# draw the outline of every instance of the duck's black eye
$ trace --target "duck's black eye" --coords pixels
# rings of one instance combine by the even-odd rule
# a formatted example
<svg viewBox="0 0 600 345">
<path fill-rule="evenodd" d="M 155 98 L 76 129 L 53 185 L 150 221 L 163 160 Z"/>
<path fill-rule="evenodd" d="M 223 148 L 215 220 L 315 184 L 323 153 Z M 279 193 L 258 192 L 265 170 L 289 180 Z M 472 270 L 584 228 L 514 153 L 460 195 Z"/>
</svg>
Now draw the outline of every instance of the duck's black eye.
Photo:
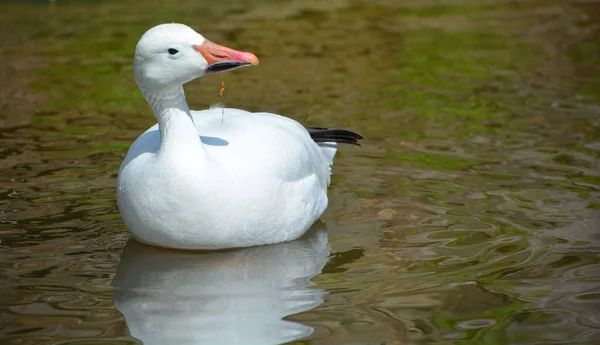
<svg viewBox="0 0 600 345">
<path fill-rule="evenodd" d="M 173 48 L 169 48 L 168 51 L 168 52 L 170 55 L 174 55 L 178 53 L 179 52 L 178 50 Z"/>
</svg>

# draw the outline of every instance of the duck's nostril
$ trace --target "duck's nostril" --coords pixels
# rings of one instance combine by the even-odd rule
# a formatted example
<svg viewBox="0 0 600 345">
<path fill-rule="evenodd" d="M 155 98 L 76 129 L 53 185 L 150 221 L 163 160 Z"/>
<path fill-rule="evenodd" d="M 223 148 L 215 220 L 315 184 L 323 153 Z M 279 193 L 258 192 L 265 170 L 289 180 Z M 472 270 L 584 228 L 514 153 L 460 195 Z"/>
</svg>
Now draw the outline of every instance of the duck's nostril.
<svg viewBox="0 0 600 345">
<path fill-rule="evenodd" d="M 211 55 L 214 57 L 222 59 L 229 57 L 225 54 L 223 54 L 219 52 L 211 52 Z"/>
</svg>

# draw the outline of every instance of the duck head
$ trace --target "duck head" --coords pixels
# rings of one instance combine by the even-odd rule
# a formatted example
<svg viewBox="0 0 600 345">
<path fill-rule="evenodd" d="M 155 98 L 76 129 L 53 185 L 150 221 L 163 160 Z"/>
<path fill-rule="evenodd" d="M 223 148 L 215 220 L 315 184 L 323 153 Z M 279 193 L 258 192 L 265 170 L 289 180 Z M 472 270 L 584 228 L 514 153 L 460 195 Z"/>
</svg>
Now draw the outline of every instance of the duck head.
<svg viewBox="0 0 600 345">
<path fill-rule="evenodd" d="M 147 91 L 156 92 L 181 85 L 207 74 L 212 74 L 231 70 L 236 68 L 258 64 L 258 59 L 253 53 L 243 52 L 219 45 L 208 40 L 186 25 L 173 23 L 159 25 L 148 30 L 141 38 L 137 45 L 134 60 L 134 70 L 135 78 L 140 88 Z"/>
</svg>

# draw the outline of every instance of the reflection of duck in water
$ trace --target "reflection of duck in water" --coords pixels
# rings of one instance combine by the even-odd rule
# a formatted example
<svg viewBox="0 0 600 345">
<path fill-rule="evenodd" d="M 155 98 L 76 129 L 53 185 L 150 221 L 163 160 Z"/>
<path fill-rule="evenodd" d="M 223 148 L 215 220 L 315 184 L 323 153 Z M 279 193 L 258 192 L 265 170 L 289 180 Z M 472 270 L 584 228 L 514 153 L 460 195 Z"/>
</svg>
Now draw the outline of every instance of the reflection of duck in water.
<svg viewBox="0 0 600 345">
<path fill-rule="evenodd" d="M 144 345 L 187 344 L 275 344 L 291 341 L 312 334 L 312 327 L 282 319 L 286 316 L 312 309 L 322 303 L 322 290 L 310 288 L 310 278 L 320 273 L 327 261 L 330 250 L 326 230 L 316 229 L 296 241 L 266 246 L 227 251 L 199 253 L 170 251 L 151 247 L 130 240 L 121 256 L 121 260 L 112 284 L 116 289 L 115 305 L 125 317 L 131 335 L 143 341 Z"/>
</svg>

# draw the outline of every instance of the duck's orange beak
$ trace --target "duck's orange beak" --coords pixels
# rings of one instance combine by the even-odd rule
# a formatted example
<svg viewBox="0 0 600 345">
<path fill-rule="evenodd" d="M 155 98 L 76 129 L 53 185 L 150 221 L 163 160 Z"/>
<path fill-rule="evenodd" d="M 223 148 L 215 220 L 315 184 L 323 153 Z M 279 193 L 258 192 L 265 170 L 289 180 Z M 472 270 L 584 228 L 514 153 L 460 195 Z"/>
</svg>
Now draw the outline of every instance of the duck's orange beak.
<svg viewBox="0 0 600 345">
<path fill-rule="evenodd" d="M 198 51 L 204 58 L 208 62 L 208 66 L 205 70 L 206 73 L 215 73 L 229 70 L 240 67 L 254 65 L 258 65 L 259 61 L 257 57 L 252 53 L 239 51 L 223 46 L 216 44 L 206 39 L 201 45 L 193 45 L 194 49 Z"/>
</svg>

